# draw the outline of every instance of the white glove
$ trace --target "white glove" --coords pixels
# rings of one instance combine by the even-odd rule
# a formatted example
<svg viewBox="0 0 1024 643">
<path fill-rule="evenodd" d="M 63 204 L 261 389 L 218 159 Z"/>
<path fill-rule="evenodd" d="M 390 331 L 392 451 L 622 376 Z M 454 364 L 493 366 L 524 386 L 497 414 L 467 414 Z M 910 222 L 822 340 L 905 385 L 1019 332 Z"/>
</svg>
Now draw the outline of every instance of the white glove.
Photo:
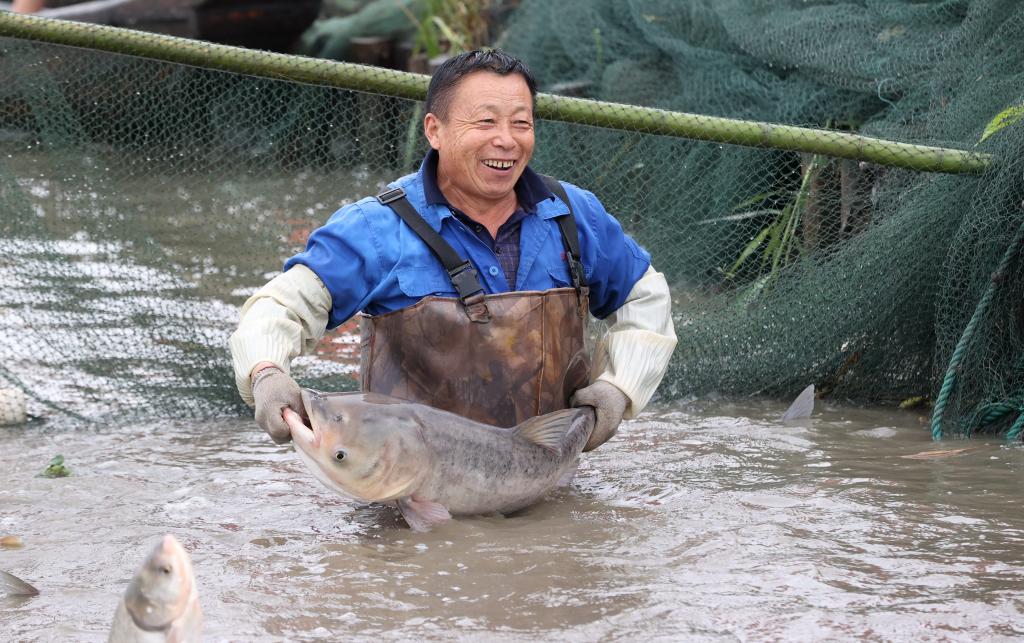
<svg viewBox="0 0 1024 643">
<path fill-rule="evenodd" d="M 596 419 L 595 425 L 588 441 L 583 450 L 588 451 L 592 450 L 604 443 L 615 434 L 630 401 L 627 395 L 614 385 L 602 380 L 598 380 L 592 384 L 577 391 L 571 400 L 572 406 L 590 406 L 594 408 Z"/>
<path fill-rule="evenodd" d="M 259 370 L 253 378 L 252 389 L 255 405 L 255 421 L 271 438 L 276 444 L 282 444 L 291 440 L 290 430 L 283 418 L 283 409 L 290 408 L 303 417 L 306 416 L 299 386 L 291 377 L 276 366 L 268 366 Z"/>
</svg>

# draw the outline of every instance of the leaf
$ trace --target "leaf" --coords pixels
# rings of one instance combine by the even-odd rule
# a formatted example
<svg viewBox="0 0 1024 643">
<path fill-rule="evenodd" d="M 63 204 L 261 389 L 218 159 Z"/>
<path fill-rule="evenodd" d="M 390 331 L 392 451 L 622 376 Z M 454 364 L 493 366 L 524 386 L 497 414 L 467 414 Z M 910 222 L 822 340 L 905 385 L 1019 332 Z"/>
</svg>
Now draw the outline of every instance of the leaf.
<svg viewBox="0 0 1024 643">
<path fill-rule="evenodd" d="M 64 466 L 64 457 L 59 454 L 52 458 L 49 464 L 39 475 L 39 477 L 54 478 L 71 476 L 71 472 L 68 468 Z"/>
<path fill-rule="evenodd" d="M 1010 107 L 997 114 L 988 124 L 982 134 L 979 143 L 984 141 L 997 132 L 1006 127 L 1014 124 L 1024 118 L 1024 104 Z"/>
<path fill-rule="evenodd" d="M 775 191 L 760 193 L 754 195 L 737 204 L 733 209 L 734 212 L 746 209 L 752 206 L 757 205 L 768 199 L 779 195 L 784 191 L 780 190 L 775 190 Z"/>
<path fill-rule="evenodd" d="M 766 226 L 750 241 L 740 254 L 736 261 L 726 274 L 729 279 L 733 278 L 738 270 L 742 265 L 757 249 L 761 245 L 773 226 Z"/>
<path fill-rule="evenodd" d="M 460 51 L 465 51 L 466 47 L 464 39 L 448 26 L 446 22 L 439 16 L 433 16 L 433 22 L 444 36 L 448 39 L 452 46 L 457 48 Z"/>
<path fill-rule="evenodd" d="M 783 211 L 775 209 L 763 209 L 756 210 L 718 217 L 699 220 L 694 224 L 704 224 L 726 222 L 740 221 L 770 215 L 778 216 Z"/>
<path fill-rule="evenodd" d="M 911 409 L 926 405 L 928 400 L 927 396 L 912 396 L 900 402 L 899 407 L 901 409 Z"/>
<path fill-rule="evenodd" d="M 786 231 L 789 226 L 789 222 L 792 215 L 792 203 L 783 209 L 783 213 L 772 227 L 772 231 L 763 258 L 766 266 L 769 258 L 771 267 L 770 272 L 775 273 L 778 267 Z"/>
</svg>

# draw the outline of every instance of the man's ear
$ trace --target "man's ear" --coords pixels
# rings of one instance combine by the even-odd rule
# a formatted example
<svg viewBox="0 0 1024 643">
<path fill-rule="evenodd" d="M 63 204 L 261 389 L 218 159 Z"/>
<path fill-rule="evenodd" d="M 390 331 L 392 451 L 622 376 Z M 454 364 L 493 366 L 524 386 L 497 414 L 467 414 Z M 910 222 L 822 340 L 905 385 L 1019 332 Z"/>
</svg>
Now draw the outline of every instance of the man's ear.
<svg viewBox="0 0 1024 643">
<path fill-rule="evenodd" d="M 424 118 L 424 130 L 425 136 L 433 149 L 440 150 L 440 138 L 439 131 L 442 125 L 439 118 L 434 113 L 427 113 Z"/>
</svg>

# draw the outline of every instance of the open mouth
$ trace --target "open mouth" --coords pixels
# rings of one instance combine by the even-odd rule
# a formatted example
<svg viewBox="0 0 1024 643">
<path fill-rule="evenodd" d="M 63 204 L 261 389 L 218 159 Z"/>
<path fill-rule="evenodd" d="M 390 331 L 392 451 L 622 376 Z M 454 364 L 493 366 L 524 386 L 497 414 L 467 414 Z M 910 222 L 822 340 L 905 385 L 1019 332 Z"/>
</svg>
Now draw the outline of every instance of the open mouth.
<svg viewBox="0 0 1024 643">
<path fill-rule="evenodd" d="M 487 159 L 482 161 L 482 164 L 491 169 L 501 172 L 511 172 L 517 162 L 513 160 Z"/>
<path fill-rule="evenodd" d="M 288 426 L 293 440 L 297 442 L 307 443 L 313 448 L 317 448 L 320 442 L 321 436 L 320 432 L 305 423 L 300 415 L 290 408 L 285 408 L 283 412 L 283 418 Z"/>
</svg>

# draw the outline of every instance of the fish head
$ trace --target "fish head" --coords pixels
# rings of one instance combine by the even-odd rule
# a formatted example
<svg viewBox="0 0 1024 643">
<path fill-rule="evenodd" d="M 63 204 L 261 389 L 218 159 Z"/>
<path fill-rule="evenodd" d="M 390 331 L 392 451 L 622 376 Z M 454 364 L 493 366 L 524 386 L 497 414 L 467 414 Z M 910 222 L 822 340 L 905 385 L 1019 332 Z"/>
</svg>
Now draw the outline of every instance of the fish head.
<svg viewBox="0 0 1024 643">
<path fill-rule="evenodd" d="M 308 427 L 294 411 L 286 414 L 294 445 L 300 456 L 322 483 L 340 494 L 363 501 L 387 501 L 411 493 L 410 489 L 421 479 L 427 465 L 426 448 L 416 410 L 417 405 L 383 395 L 368 393 L 319 393 L 310 389 L 303 389 L 302 398 L 309 420 Z"/>
<path fill-rule="evenodd" d="M 182 618 L 190 610 L 198 609 L 198 598 L 190 558 L 173 535 L 165 535 L 148 556 L 126 589 L 123 599 L 127 611 L 137 626 L 150 631 L 168 628 L 173 622 Z"/>
</svg>

